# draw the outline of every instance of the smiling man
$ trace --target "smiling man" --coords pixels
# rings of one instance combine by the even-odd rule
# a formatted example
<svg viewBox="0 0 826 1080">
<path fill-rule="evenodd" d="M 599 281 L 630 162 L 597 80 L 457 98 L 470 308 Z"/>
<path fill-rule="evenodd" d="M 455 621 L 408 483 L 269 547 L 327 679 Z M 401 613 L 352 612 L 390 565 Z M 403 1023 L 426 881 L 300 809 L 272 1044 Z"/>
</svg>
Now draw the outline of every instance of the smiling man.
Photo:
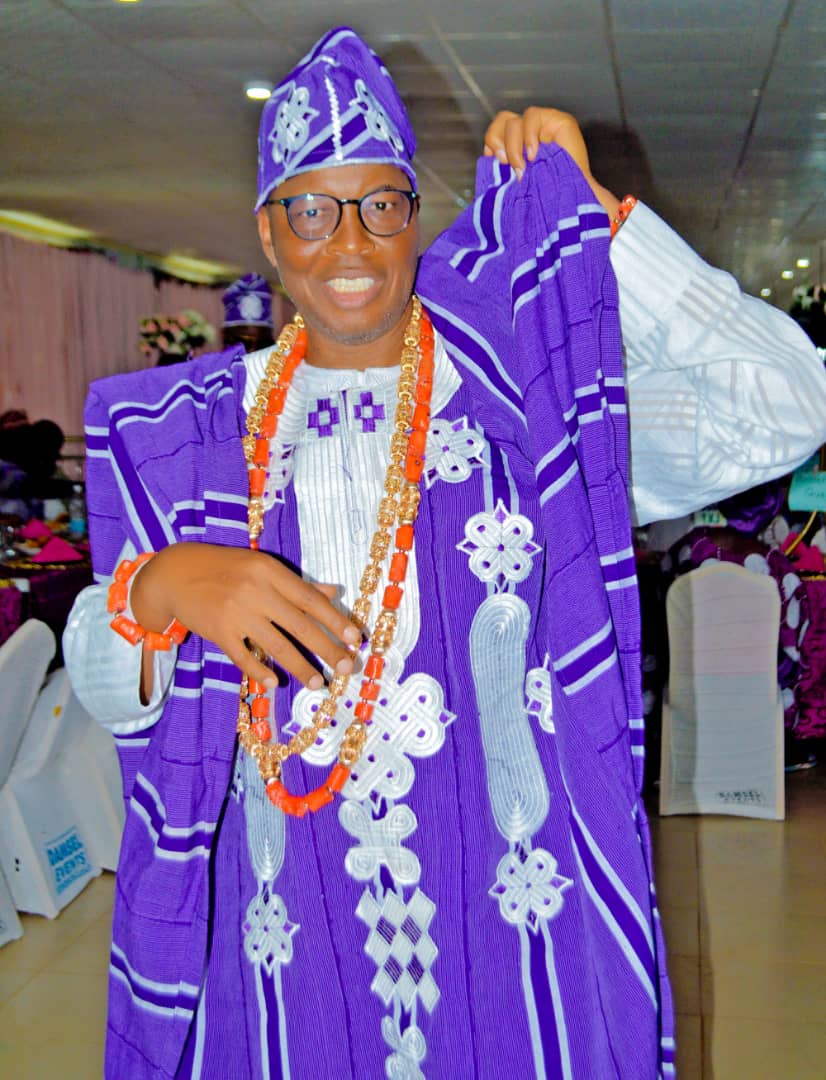
<svg viewBox="0 0 826 1080">
<path fill-rule="evenodd" d="M 388 73 L 360 39 L 346 27 L 327 34 L 276 90 L 261 116 L 257 212 L 262 245 L 301 315 L 271 350 L 203 357 L 187 365 L 187 380 L 158 369 L 95 384 L 87 405 L 89 514 L 98 583 L 78 598 L 63 645 L 78 696 L 118 737 L 128 809 L 114 915 L 106 1074 L 114 1080 L 150 1078 L 552 1078 L 647 1080 L 674 1075 L 673 1019 L 640 785 L 643 746 L 638 617 L 629 496 L 640 520 L 672 515 L 795 466 L 825 437 L 826 380 L 815 355 L 795 326 L 707 266 L 645 206 L 619 200 L 594 180 L 574 119 L 550 109 L 498 115 L 487 132 L 474 205 L 419 259 L 414 133 Z M 626 380 L 631 392 L 634 483 L 629 486 Z"/>
</svg>

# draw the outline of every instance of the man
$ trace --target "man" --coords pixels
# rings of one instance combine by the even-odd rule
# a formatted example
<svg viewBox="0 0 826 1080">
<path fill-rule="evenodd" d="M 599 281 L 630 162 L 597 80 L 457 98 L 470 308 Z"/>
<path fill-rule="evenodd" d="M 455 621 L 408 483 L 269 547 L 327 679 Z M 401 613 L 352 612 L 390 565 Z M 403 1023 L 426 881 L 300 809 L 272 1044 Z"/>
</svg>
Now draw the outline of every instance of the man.
<svg viewBox="0 0 826 1080">
<path fill-rule="evenodd" d="M 639 787 L 642 747 L 637 609 L 626 474 L 627 436 L 616 288 L 608 257 L 609 218 L 621 223 L 620 201 L 591 178 L 577 123 L 551 109 L 499 115 L 488 131 L 475 204 L 419 261 L 413 131 L 387 71 L 351 30 L 328 33 L 276 90 L 261 119 L 257 213 L 263 248 L 304 320 L 305 332 L 283 331 L 277 351 L 198 360 L 186 386 L 152 371 L 95 385 L 88 406 L 90 519 L 100 584 L 78 600 L 64 646 L 78 695 L 119 738 L 129 807 L 113 929 L 107 1077 L 564 1077 L 639 1080 L 674 1074 L 673 1018 Z M 633 497 L 640 520 L 682 511 L 762 474 L 787 471 L 824 437 L 826 379 L 796 328 L 705 265 L 641 204 L 613 241 L 635 422 Z M 169 649 L 134 648 L 109 630 L 105 591 L 119 558 L 158 550 L 141 568 L 122 563 L 108 598 L 123 631 Z"/>
<path fill-rule="evenodd" d="M 272 296 L 269 284 L 260 274 L 248 273 L 237 279 L 221 294 L 225 313 L 222 328 L 222 344 L 225 349 L 237 344 L 242 344 L 248 353 L 273 345 Z"/>
</svg>

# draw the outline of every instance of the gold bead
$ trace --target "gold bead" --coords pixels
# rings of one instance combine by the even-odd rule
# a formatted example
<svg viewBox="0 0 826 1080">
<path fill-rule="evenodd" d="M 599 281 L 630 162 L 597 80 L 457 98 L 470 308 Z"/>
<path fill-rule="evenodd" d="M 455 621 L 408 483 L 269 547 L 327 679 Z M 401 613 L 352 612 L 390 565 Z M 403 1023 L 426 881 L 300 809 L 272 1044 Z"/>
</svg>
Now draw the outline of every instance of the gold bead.
<svg viewBox="0 0 826 1080">
<path fill-rule="evenodd" d="M 371 559 L 375 560 L 380 562 L 385 559 L 388 553 L 390 545 L 390 533 L 377 531 L 374 535 L 371 543 L 370 552 Z"/>
<path fill-rule="evenodd" d="M 366 596 L 362 596 L 354 603 L 351 614 L 351 621 L 360 629 L 364 629 L 368 620 L 372 606 L 370 598 Z"/>
<path fill-rule="evenodd" d="M 380 526 L 387 528 L 392 527 L 396 519 L 396 501 L 387 495 L 380 500 L 377 516 L 377 520 Z"/>
<path fill-rule="evenodd" d="M 337 709 L 337 701 L 332 700 L 332 697 L 328 697 L 320 704 L 315 715 L 331 719 L 335 716 Z M 345 676 L 345 689 L 348 680 Z M 332 692 L 332 683 L 331 690 Z"/>
<path fill-rule="evenodd" d="M 401 491 L 404 484 L 404 475 L 403 470 L 399 464 L 394 463 L 389 465 L 386 474 L 384 487 L 386 492 L 391 495 L 396 495 Z"/>
<path fill-rule="evenodd" d="M 395 431 L 391 438 L 390 445 L 391 456 L 399 461 L 403 460 L 406 454 L 407 446 L 407 435 L 402 431 Z"/>
<path fill-rule="evenodd" d="M 380 578 L 380 570 L 373 562 L 364 569 L 360 582 L 360 589 L 362 593 L 369 594 L 374 593 L 378 585 Z"/>
<path fill-rule="evenodd" d="M 346 690 L 349 683 L 350 675 L 339 674 L 334 676 L 330 681 L 328 691 L 331 701 L 333 705 L 337 700 Z"/>
</svg>

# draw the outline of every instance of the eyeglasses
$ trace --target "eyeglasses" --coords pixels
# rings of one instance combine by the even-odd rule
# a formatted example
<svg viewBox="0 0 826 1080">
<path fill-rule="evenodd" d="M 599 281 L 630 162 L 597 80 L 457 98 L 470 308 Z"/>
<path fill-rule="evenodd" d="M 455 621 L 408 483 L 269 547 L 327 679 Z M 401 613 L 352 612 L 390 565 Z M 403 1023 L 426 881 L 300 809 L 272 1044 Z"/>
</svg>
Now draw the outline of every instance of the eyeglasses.
<svg viewBox="0 0 826 1080">
<path fill-rule="evenodd" d="M 358 199 L 340 199 L 328 194 L 308 193 L 285 198 L 267 200 L 266 205 L 278 204 L 284 206 L 291 229 L 300 238 L 306 240 L 323 240 L 333 235 L 340 224 L 344 205 L 356 205 L 362 227 L 375 236 L 388 237 L 404 231 L 411 219 L 414 205 L 419 199 L 419 193 L 387 187 L 370 192 Z"/>
</svg>

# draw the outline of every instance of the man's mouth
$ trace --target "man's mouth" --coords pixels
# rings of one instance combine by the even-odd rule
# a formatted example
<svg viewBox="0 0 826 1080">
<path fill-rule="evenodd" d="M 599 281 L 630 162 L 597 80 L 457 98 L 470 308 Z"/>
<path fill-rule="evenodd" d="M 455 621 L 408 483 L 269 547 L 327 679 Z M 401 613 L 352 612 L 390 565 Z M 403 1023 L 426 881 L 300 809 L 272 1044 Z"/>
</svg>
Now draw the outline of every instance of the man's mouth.
<svg viewBox="0 0 826 1080">
<path fill-rule="evenodd" d="M 349 292 L 350 294 L 364 292 L 371 288 L 375 283 L 373 278 L 369 277 L 349 278 L 338 277 L 327 280 L 326 284 L 335 292 L 344 294 Z"/>
</svg>

